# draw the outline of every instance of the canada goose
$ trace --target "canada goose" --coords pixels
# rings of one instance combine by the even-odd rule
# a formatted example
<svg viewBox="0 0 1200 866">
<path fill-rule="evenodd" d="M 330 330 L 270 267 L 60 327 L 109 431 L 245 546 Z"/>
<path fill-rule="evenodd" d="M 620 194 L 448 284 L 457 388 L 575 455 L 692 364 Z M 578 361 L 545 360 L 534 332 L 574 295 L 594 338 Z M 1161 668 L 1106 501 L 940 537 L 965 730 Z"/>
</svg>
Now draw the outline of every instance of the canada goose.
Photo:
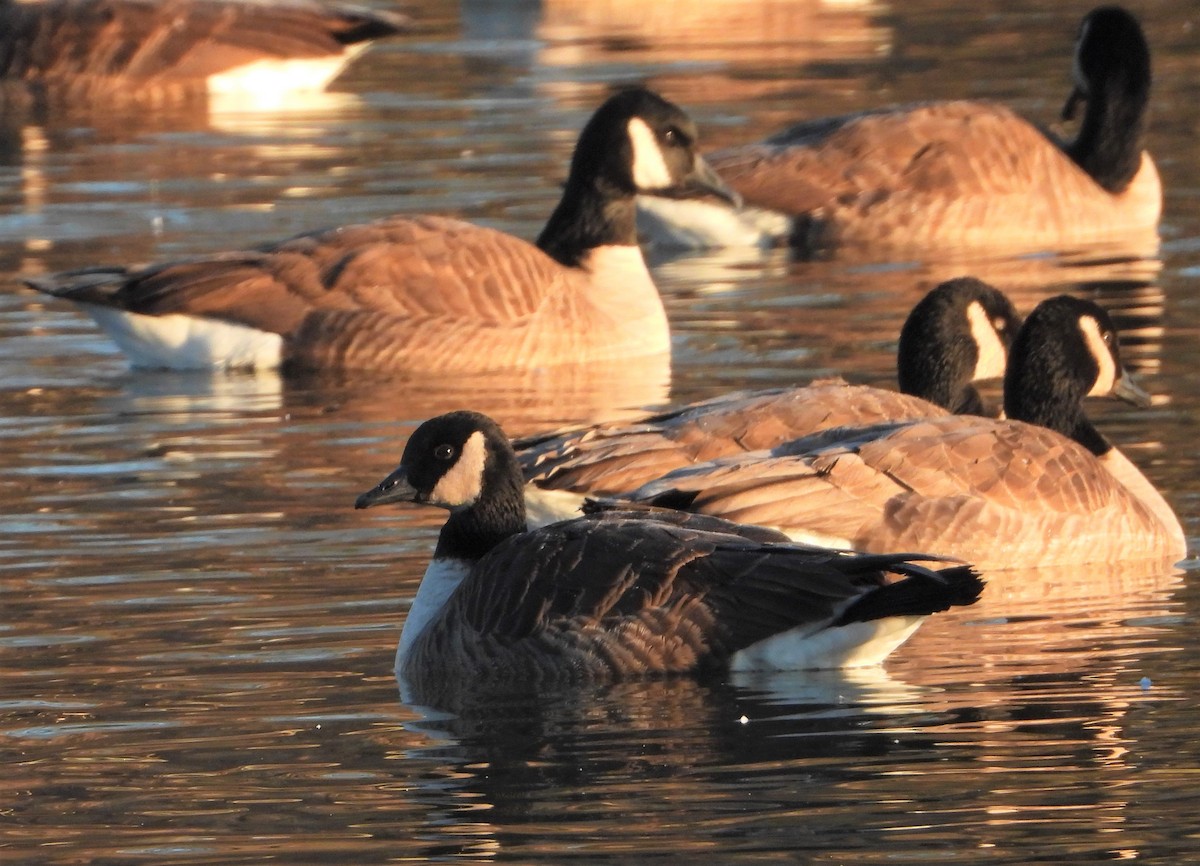
<svg viewBox="0 0 1200 866">
<path fill-rule="evenodd" d="M 727 666 L 736 670 L 856 666 L 878 663 L 933 612 L 976 601 L 983 584 L 968 566 L 934 572 L 912 565 L 906 555 L 859 555 L 791 544 L 777 532 L 679 512 L 601 509 L 590 515 L 527 532 L 520 469 L 507 437 L 493 421 L 479 413 L 458 411 L 427 420 L 409 438 L 399 468 L 355 502 L 358 509 L 399 501 L 439 506 L 451 511 L 402 630 L 395 667 L 405 683 L 419 688 L 421 682 L 501 680 L 517 682 L 550 682 L 694 672 Z"/>
<path fill-rule="evenodd" d="M 9 0 L 0 0 L 0 78 L 94 95 L 107 89 L 116 95 L 147 88 L 176 85 L 200 85 L 214 93 L 242 89 L 321 90 L 373 40 L 403 32 L 409 21 L 404 15 L 341 4 L 328 5 L 310 0 Z"/>
<path fill-rule="evenodd" d="M 1061 295 L 1043 302 L 1030 314 L 1014 342 L 1004 383 L 1006 420 L 953 416 L 830 431 L 775 448 L 678 470 L 635 491 L 630 498 L 781 528 L 793 538 L 865 550 L 922 549 L 972 562 L 985 569 L 1159 559 L 1177 560 L 1186 555 L 1186 541 L 1177 517 L 1151 483 L 1085 418 L 1082 403 L 1085 396 L 1111 394 L 1147 405 L 1149 397 L 1134 384 L 1121 365 L 1116 333 L 1107 314 L 1092 302 Z"/>
<path fill-rule="evenodd" d="M 696 127 L 681 109 L 645 89 L 629 89 L 611 96 L 595 113 L 580 135 L 562 198 L 534 246 L 510 235 L 447 218 L 394 216 L 370 223 L 306 234 L 262 248 L 137 269 L 101 268 L 26 280 L 35 289 L 82 304 L 139 367 L 187 368 L 277 366 L 453 372 L 535 368 L 669 354 L 669 330 L 664 308 L 636 241 L 634 195 L 647 189 L 732 195 L 694 150 Z"/>
<path fill-rule="evenodd" d="M 772 448 L 784 442 L 829 428 L 956 413 L 981 414 L 985 407 L 972 382 L 1003 377 L 1009 347 L 1021 321 L 1005 294 L 976 279 L 965 277 L 944 282 L 929 292 L 913 309 L 901 330 L 897 360 L 899 384 L 903 393 L 831 380 L 798 387 L 727 395 L 626 424 L 595 426 L 558 435 L 519 441 L 516 446 L 527 483 L 527 507 L 533 526 L 576 515 L 586 494 L 614 494 L 634 488 L 673 469 L 737 453 Z"/>
<path fill-rule="evenodd" d="M 1070 120 L 1080 100 L 1087 106 L 1076 138 L 1064 143 L 998 104 L 968 101 L 937 102 L 804 122 L 757 144 L 736 147 L 711 155 L 710 162 L 748 206 L 738 213 L 707 202 L 678 202 L 646 197 L 640 200 L 642 232 L 651 240 L 673 245 L 714 246 L 786 242 L 807 249 L 844 245 L 914 247 L 949 245 L 1050 249 L 1081 242 L 1155 234 L 1161 210 L 1161 185 L 1154 162 L 1143 147 L 1151 75 L 1149 49 L 1137 18 L 1117 6 L 1095 8 L 1082 19 L 1075 48 L 1073 89 L 1062 113 Z"/>
</svg>

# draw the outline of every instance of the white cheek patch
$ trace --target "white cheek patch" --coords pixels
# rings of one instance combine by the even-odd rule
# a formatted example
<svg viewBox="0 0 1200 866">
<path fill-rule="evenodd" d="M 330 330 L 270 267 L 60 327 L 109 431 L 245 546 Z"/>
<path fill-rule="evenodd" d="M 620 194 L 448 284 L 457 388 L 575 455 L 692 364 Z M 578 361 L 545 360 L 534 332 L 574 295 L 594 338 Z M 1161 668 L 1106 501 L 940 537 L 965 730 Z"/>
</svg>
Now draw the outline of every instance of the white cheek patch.
<svg viewBox="0 0 1200 866">
<path fill-rule="evenodd" d="M 1080 327 L 1090 352 L 1098 365 L 1099 371 L 1095 382 L 1087 396 L 1105 396 L 1111 394 L 1116 384 L 1118 371 L 1110 347 L 1104 342 L 1098 321 L 1089 315 L 1080 319 Z"/>
<path fill-rule="evenodd" d="M 976 345 L 978 354 L 976 366 L 973 375 L 973 380 L 981 380 L 999 378 L 1004 376 L 1007 359 L 1007 355 L 1004 344 L 993 323 L 981 304 L 977 301 L 972 301 L 967 308 L 967 316 L 972 337 Z"/>
<path fill-rule="evenodd" d="M 483 432 L 475 431 L 464 445 L 461 453 L 452 467 L 439 481 L 431 492 L 430 503 L 436 505 L 449 508 L 467 507 L 476 502 L 481 493 L 486 456 L 486 448 Z"/>
<path fill-rule="evenodd" d="M 667 189 L 674 185 L 674 180 L 664 158 L 655 134 L 642 119 L 635 117 L 628 122 L 627 128 L 633 152 L 632 176 L 636 188 L 642 191 L 660 190 Z"/>
</svg>

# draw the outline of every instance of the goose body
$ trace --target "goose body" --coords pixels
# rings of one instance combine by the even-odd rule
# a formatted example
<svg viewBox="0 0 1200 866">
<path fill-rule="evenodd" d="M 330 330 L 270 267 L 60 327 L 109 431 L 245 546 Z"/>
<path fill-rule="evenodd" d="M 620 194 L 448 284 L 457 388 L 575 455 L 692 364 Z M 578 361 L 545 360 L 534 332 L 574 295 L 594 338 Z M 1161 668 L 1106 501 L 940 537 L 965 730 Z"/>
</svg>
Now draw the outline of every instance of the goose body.
<svg viewBox="0 0 1200 866">
<path fill-rule="evenodd" d="M 322 90 L 371 41 L 402 32 L 407 26 L 406 16 L 344 4 L 326 4 L 305 0 L 0 0 L 0 78 L 95 95 L 107 89 L 118 95 L 143 88 L 196 85 L 216 94 L 244 90 Z"/>
<path fill-rule="evenodd" d="M 1075 139 L 1063 142 L 999 104 L 971 101 L 928 103 L 803 122 L 761 143 L 731 148 L 710 156 L 713 166 L 748 205 L 740 213 L 714 203 L 642 198 L 641 223 L 647 238 L 667 245 L 700 246 L 789 243 L 802 248 L 877 247 L 923 248 L 947 246 L 1052 249 L 1092 241 L 1155 238 L 1163 197 L 1155 162 L 1144 149 L 1145 116 L 1151 79 L 1149 50 L 1137 19 L 1120 7 L 1100 7 L 1083 18 L 1075 51 L 1075 86 L 1063 114 L 1067 118 L 1084 99 L 1087 107 Z"/>
<path fill-rule="evenodd" d="M 176 369 L 269 366 L 452 372 L 537 368 L 669 353 L 669 328 L 660 298 L 636 242 L 633 196 L 648 189 L 727 194 L 719 179 L 694 152 L 695 127 L 680 108 L 640 88 L 613 95 L 596 113 L 581 134 L 562 199 L 535 245 L 504 233 L 441 217 L 390 217 L 375 222 L 310 233 L 264 247 L 141 268 L 97 268 L 26 280 L 34 288 L 81 304 L 125 351 L 134 366 Z"/>
<path fill-rule="evenodd" d="M 1177 517 L 1147 479 L 1093 427 L 1082 412 L 1083 396 L 1113 394 L 1145 401 L 1121 367 L 1115 332 L 1104 310 L 1089 302 L 1062 296 L 1041 303 L 1026 321 L 1014 345 L 1005 382 L 1006 420 L 953 416 L 830 431 L 764 451 L 679 470 L 640 488 L 630 498 L 781 528 L 792 538 L 865 550 L 920 549 L 969 560 L 985 570 L 1135 560 L 1178 560 L 1186 555 L 1186 541 Z"/>
<path fill-rule="evenodd" d="M 809 386 L 726 395 L 628 424 L 600 425 L 516 444 L 527 484 L 526 501 L 531 523 L 538 525 L 576 515 L 586 495 L 609 495 L 631 490 L 672 470 L 730 455 L 772 448 L 793 439 L 835 427 L 938 416 L 953 413 L 982 414 L 985 408 L 972 382 L 1003 377 L 1009 343 L 1019 327 L 1019 317 L 1004 294 L 974 278 L 958 278 L 936 286 L 913 308 L 902 329 L 897 358 L 898 376 L 903 393 L 837 381 L 817 382 Z"/>
<path fill-rule="evenodd" d="M 879 663 L 932 612 L 975 601 L 983 585 L 969 567 L 957 567 L 935 572 L 912 564 L 909 556 L 852 554 L 793 545 L 776 532 L 678 512 L 639 509 L 607 510 L 526 532 L 519 466 L 507 439 L 493 421 L 476 413 L 456 412 L 425 422 L 408 441 L 400 467 L 356 502 L 359 509 L 399 500 L 447 507 L 451 512 L 402 632 L 396 671 L 410 687 L 493 681 L 532 684 L 737 669 L 841 667 Z"/>
</svg>

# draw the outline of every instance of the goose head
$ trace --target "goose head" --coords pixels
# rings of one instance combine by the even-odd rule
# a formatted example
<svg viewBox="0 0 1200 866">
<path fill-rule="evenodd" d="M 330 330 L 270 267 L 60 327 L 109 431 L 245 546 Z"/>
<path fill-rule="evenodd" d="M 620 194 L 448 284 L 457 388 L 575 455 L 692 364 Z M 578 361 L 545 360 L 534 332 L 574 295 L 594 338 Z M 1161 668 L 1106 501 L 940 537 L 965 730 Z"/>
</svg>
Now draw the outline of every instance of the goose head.
<svg viewBox="0 0 1200 866">
<path fill-rule="evenodd" d="M 354 506 L 359 509 L 399 502 L 432 505 L 452 512 L 442 531 L 437 555 L 453 555 L 463 558 L 478 558 L 507 537 L 526 530 L 526 522 L 522 476 L 514 451 L 499 425 L 483 414 L 458 410 L 430 419 L 416 429 L 406 444 L 399 466 L 375 487 L 358 497 Z"/>
<path fill-rule="evenodd" d="M 732 203 L 740 201 L 739 196 L 727 186 L 696 150 L 698 139 L 697 125 L 682 109 L 652 91 L 642 88 L 631 88 L 617 92 L 598 109 L 581 133 L 572 159 L 568 187 L 575 183 L 609 187 L 616 194 L 630 198 L 641 193 L 689 196 L 715 195 Z"/>
<path fill-rule="evenodd" d="M 1065 295 L 1042 301 L 1027 318 L 1014 343 L 1004 385 L 1006 413 L 1010 418 L 1051 428 L 1078 441 L 1098 456 L 1106 453 L 1111 446 L 1088 421 L 1083 411 L 1083 399 L 1089 396 L 1112 396 L 1142 407 L 1150 405 L 1150 397 L 1132 378 L 1121 362 L 1117 332 L 1108 314 L 1094 302 Z"/>
<path fill-rule="evenodd" d="M 637 245 L 635 197 L 642 192 L 684 198 L 714 195 L 737 205 L 741 198 L 725 184 L 697 151 L 698 135 L 696 125 L 682 109 L 653 92 L 643 88 L 630 88 L 613 94 L 597 110 L 579 136 L 562 198 L 537 240 L 538 246 L 562 264 L 576 267 L 597 247 L 612 245 L 632 247 Z"/>
<path fill-rule="evenodd" d="M 940 283 L 917 304 L 907 318 L 900 334 L 897 357 L 897 374 L 901 391 L 924 398 L 957 414 L 982 414 L 984 409 L 981 399 L 972 382 L 1004 377 L 1010 347 L 1020 326 L 1020 318 L 1009 299 L 1001 292 L 983 281 L 969 277 L 961 277 Z"/>
</svg>

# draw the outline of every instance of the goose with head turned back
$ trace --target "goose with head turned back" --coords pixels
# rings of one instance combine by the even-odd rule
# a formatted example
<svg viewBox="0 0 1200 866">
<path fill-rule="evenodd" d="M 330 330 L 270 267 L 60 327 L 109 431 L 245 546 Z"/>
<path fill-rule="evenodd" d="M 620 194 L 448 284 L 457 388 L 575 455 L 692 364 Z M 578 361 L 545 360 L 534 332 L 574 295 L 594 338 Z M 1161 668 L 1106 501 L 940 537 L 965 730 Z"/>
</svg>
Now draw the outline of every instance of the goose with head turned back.
<svg viewBox="0 0 1200 866">
<path fill-rule="evenodd" d="M 134 270 L 101 269 L 27 281 L 36 289 L 80 303 L 113 337 L 137 366 L 179 368 L 274 366 L 450 372 L 529 369 L 669 354 L 669 328 L 662 303 L 636 241 L 634 195 L 651 189 L 727 194 L 720 180 L 695 152 L 696 127 L 682 110 L 650 91 L 632 88 L 613 95 L 597 110 L 580 135 L 562 197 L 534 246 L 510 235 L 450 219 L 401 216 L 304 235 L 253 251 L 229 253 Z"/>
<path fill-rule="evenodd" d="M 1074 59 L 1075 85 L 1063 113 L 1070 118 L 1081 99 L 1087 106 L 1075 139 L 1063 143 L 999 104 L 970 101 L 937 102 L 804 122 L 759 144 L 735 147 L 710 156 L 713 166 L 748 205 L 737 213 L 716 204 L 645 197 L 639 201 L 643 234 L 652 241 L 687 246 L 789 243 L 807 249 L 847 246 L 916 248 L 964 246 L 1042 250 L 1099 240 L 1155 240 L 1163 193 L 1155 164 L 1143 147 L 1151 77 L 1149 48 L 1138 20 L 1119 6 L 1093 9 L 1080 24 Z"/>
<path fill-rule="evenodd" d="M 635 491 L 630 498 L 779 528 L 793 538 L 866 550 L 920 549 L 967 560 L 987 569 L 1143 560 L 1174 561 L 1186 556 L 1186 540 L 1176 515 L 1152 485 L 1086 418 L 1082 404 L 1085 396 L 1114 394 L 1147 405 L 1148 399 L 1122 369 L 1115 329 L 1106 313 L 1092 302 L 1061 295 L 1043 302 L 1027 318 L 1012 348 L 1005 384 L 1005 421 L 960 415 L 829 431 L 763 451 L 678 470 Z"/>
<path fill-rule="evenodd" d="M 0 79 L 23 81 L 62 95 L 128 95 L 144 89 L 197 85 L 213 92 L 268 88 L 279 91 L 322 90 L 350 61 L 376 39 L 400 33 L 409 25 L 404 15 L 341 4 L 327 4 L 304 0 L 53 0 L 0 0 Z"/>
<path fill-rule="evenodd" d="M 980 414 L 985 409 L 973 382 L 1003 377 L 1009 346 L 1021 322 L 1005 294 L 975 278 L 963 277 L 939 284 L 914 307 L 901 330 L 897 356 L 898 378 L 902 393 L 866 386 L 853 386 L 840 381 L 819 382 L 807 386 L 727 395 L 627 424 L 602 425 L 516 443 L 527 484 L 527 508 L 533 525 L 576 516 L 586 494 L 613 494 L 632 489 L 671 470 L 724 456 L 767 448 L 829 428 L 942 415 L 947 413 Z"/>
<path fill-rule="evenodd" d="M 983 585 L 970 567 L 953 567 L 936 572 L 912 565 L 906 555 L 861 555 L 793 545 L 776 532 L 678 512 L 645 510 L 607 510 L 526 532 L 520 469 L 507 438 L 494 422 L 476 412 L 454 412 L 425 422 L 410 436 L 399 468 L 355 503 L 358 509 L 398 501 L 436 505 L 451 511 L 402 631 L 395 667 L 409 686 L 455 682 L 549 683 L 734 669 L 843 667 L 878 663 L 931 613 L 975 601 Z"/>
</svg>

